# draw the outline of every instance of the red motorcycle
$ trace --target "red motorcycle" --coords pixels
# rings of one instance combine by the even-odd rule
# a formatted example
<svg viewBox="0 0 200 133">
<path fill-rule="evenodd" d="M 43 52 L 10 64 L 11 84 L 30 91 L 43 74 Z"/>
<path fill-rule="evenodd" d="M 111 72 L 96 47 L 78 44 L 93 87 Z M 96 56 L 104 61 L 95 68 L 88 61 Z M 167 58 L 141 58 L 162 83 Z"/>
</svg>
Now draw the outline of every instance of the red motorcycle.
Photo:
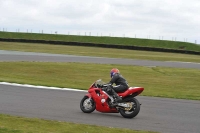
<svg viewBox="0 0 200 133">
<path fill-rule="evenodd" d="M 108 94 L 105 90 L 106 86 L 101 80 L 98 80 L 92 84 L 89 89 L 88 92 L 83 98 L 80 103 L 80 107 L 83 112 L 86 113 L 90 113 L 94 111 L 95 109 L 100 112 L 107 113 L 119 113 L 125 118 L 132 118 L 136 116 L 139 113 L 140 109 L 140 105 L 141 105 L 137 99 L 135 98 L 134 97 L 140 94 L 145 89 L 141 87 L 132 87 L 128 88 L 125 92 L 119 93 L 118 94 L 121 98 L 122 96 L 122 102 L 118 103 L 115 103 L 113 97 Z"/>
</svg>

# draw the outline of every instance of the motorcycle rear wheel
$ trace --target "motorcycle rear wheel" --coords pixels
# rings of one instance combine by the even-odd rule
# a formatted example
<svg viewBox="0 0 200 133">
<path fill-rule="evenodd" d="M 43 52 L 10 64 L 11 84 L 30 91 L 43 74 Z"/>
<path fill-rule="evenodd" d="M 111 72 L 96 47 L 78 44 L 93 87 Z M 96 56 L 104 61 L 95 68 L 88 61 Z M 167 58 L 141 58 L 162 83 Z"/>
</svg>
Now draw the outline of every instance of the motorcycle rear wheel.
<svg viewBox="0 0 200 133">
<path fill-rule="evenodd" d="M 91 97 L 91 100 L 88 96 L 84 96 L 81 101 L 80 104 L 80 109 L 85 113 L 90 113 L 94 111 L 96 107 L 96 105 L 93 99 Z"/>
<path fill-rule="evenodd" d="M 140 105 L 139 101 L 135 98 L 133 98 L 128 102 L 131 102 L 133 107 L 132 108 L 131 110 L 127 111 L 123 109 L 119 109 L 120 114 L 125 118 L 133 118 L 134 117 L 139 113 L 140 109 Z"/>
</svg>

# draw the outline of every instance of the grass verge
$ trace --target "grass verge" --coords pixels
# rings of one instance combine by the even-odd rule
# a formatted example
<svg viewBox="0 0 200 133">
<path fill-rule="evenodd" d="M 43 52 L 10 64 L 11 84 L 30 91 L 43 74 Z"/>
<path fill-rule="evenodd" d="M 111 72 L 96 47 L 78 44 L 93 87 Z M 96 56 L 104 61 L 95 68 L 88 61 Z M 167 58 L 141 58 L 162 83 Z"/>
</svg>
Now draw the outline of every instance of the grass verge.
<svg viewBox="0 0 200 133">
<path fill-rule="evenodd" d="M 200 88 L 199 90 L 200 82 L 199 83 L 200 75 L 200 71 L 196 69 L 183 69 L 177 68 L 155 67 L 141 67 L 137 66 L 115 65 L 92 64 L 82 63 L 55 63 L 25 62 L 0 62 L 0 81 L 20 83 L 24 83 L 28 84 L 49 86 L 66 87 L 82 89 L 86 89 L 87 90 L 91 83 L 100 78 L 106 82 L 110 81 L 109 72 L 111 68 L 116 67 L 120 70 L 122 74 L 128 81 L 130 86 L 141 86 L 145 88 L 145 89 L 142 95 L 147 96 L 165 97 L 174 98 L 187 99 L 200 100 Z"/>
<path fill-rule="evenodd" d="M 174 61 L 193 62 L 200 62 L 200 56 L 198 55 L 193 55 L 181 54 L 171 53 L 151 52 L 146 51 L 126 50 L 119 49 L 99 48 L 92 47 L 72 46 L 54 45 L 42 44 L 22 43 L 2 42 L 0 42 L 0 49 L 5 50 L 16 50 L 20 51 L 39 52 L 47 53 L 66 54 L 76 55 L 91 56 L 105 57 L 118 58 L 124 58 L 135 59 L 150 60 L 169 61 Z"/>
<path fill-rule="evenodd" d="M 156 132 L 146 131 L 136 131 L 128 129 L 111 128 L 107 127 L 92 125 L 79 124 L 75 123 L 71 123 L 55 121 L 45 120 L 41 119 L 25 118 L 14 116 L 4 115 L 0 114 L 0 133 L 123 133 L 154 133 Z"/>
<path fill-rule="evenodd" d="M 144 39 L 132 38 L 128 38 L 112 37 L 108 37 L 102 36 L 104 37 L 87 36 L 83 36 L 67 35 L 49 34 L 28 33 L 24 33 L 8 32 L 0 32 L 0 37 L 3 38 L 14 38 L 25 39 L 44 40 L 55 40 L 73 42 L 86 42 L 91 43 L 108 44 L 127 45 L 141 46 L 154 47 L 166 48 L 175 49 L 179 49 L 179 47 L 184 47 L 186 51 L 187 50 L 200 51 L 200 46 L 192 43 L 184 42 L 173 41 L 159 40 Z"/>
</svg>

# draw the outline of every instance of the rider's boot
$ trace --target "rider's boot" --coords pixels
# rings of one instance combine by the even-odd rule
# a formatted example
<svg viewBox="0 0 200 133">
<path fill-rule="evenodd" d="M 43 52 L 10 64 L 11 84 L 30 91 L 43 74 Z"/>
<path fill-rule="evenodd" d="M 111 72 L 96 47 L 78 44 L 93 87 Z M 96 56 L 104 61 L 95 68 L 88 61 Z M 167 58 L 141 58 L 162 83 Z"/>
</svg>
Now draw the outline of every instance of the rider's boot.
<svg viewBox="0 0 200 133">
<path fill-rule="evenodd" d="M 114 97 L 114 102 L 118 103 L 122 101 L 122 98 L 119 96 L 118 95 L 112 88 L 113 99 Z"/>
</svg>

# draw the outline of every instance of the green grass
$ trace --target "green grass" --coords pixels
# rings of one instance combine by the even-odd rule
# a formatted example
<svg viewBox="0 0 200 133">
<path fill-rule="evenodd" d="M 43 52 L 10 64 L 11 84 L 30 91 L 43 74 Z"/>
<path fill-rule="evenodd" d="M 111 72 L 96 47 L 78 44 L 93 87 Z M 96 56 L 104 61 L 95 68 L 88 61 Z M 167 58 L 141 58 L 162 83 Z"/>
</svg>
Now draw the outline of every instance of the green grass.
<svg viewBox="0 0 200 133">
<path fill-rule="evenodd" d="M 44 40 L 55 40 L 71 42 L 86 42 L 91 43 L 108 44 L 127 45 L 141 46 L 150 47 L 156 47 L 174 49 L 179 49 L 179 47 L 184 46 L 186 50 L 199 51 L 200 51 L 200 45 L 192 44 L 194 43 L 180 42 L 174 41 L 156 40 L 145 39 L 129 38 L 111 37 L 103 37 L 85 36 L 66 35 L 44 34 L 32 33 L 24 33 L 6 32 L 0 32 L 0 38 L 16 38 L 25 39 Z"/>
<path fill-rule="evenodd" d="M 52 63 L 30 62 L 0 62 L 0 81 L 31 84 L 38 85 L 64 87 L 83 89 L 87 90 L 91 83 L 100 78 L 106 82 L 110 81 L 109 72 L 111 68 L 116 67 L 120 70 L 122 74 L 128 81 L 130 86 L 141 86 L 145 88 L 145 89 L 142 95 L 146 96 L 165 97 L 172 98 L 187 99 L 200 100 L 200 88 L 199 90 L 200 82 L 199 83 L 200 75 L 200 71 L 197 69 L 183 69 L 177 68 L 155 67 L 141 67 L 137 66 L 115 65 L 92 64 L 82 63 Z"/>
<path fill-rule="evenodd" d="M 63 122 L 47 120 L 32 118 L 24 118 L 15 116 L 3 115 L 0 114 L 0 133 L 123 133 L 154 133 L 156 132 L 144 131 L 136 131 L 128 129 L 111 128 L 107 127 L 92 125 L 79 124 L 75 123 Z"/>
<path fill-rule="evenodd" d="M 46 44 L 42 44 L 22 43 L 2 42 L 0 42 L 0 49 L 5 50 L 13 50 L 24 51 L 39 52 L 48 53 L 67 54 L 77 55 L 92 56 L 106 57 L 117 58 L 124 58 L 135 59 L 150 60 L 169 61 L 174 61 L 193 62 L 200 62 L 200 56 L 198 55 L 193 55 L 181 54 L 171 53 L 151 52 L 146 51 L 126 50 L 119 49 L 99 48 L 92 47 L 72 46 L 54 45 Z"/>
</svg>

